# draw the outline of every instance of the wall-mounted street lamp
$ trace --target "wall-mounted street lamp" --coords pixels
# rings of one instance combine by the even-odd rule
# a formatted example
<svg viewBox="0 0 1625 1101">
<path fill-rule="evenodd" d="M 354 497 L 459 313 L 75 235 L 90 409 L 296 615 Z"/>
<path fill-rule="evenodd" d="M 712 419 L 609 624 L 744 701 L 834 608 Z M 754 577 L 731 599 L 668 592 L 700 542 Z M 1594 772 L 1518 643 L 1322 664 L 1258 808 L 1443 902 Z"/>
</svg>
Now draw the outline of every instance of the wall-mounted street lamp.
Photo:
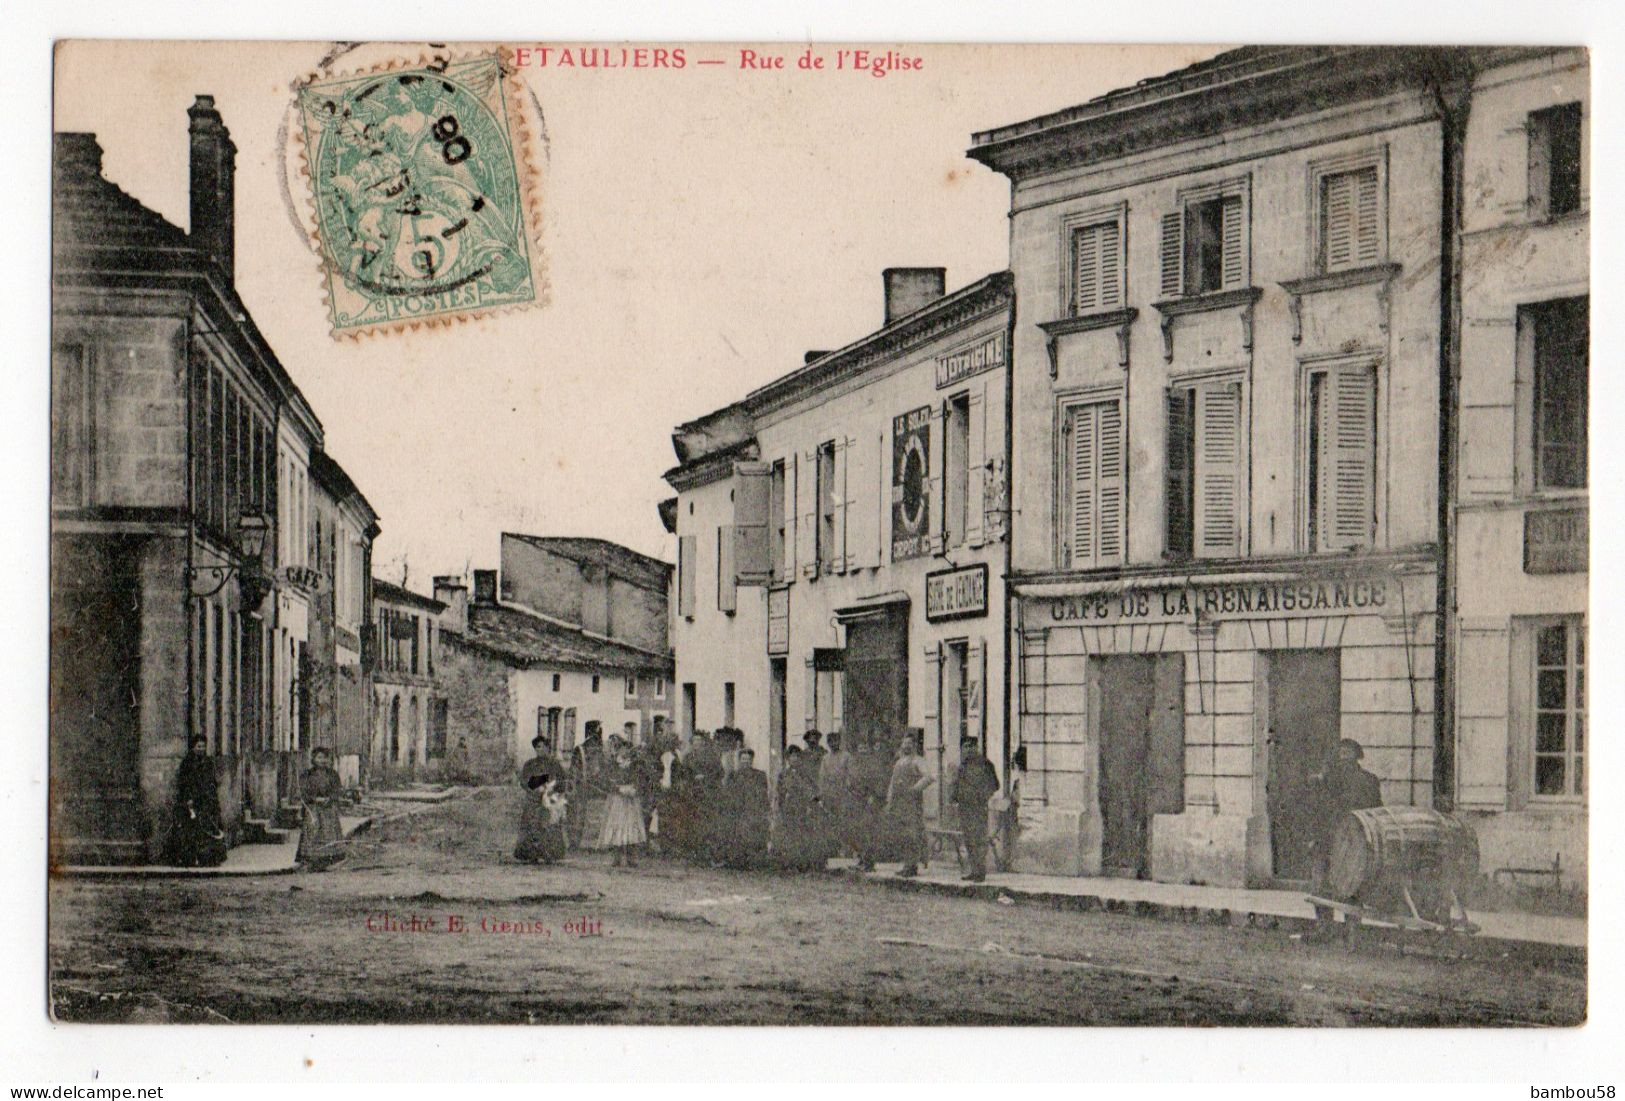
<svg viewBox="0 0 1625 1101">
<path fill-rule="evenodd" d="M 263 516 L 247 514 L 239 517 L 238 524 L 239 545 L 242 557 L 241 562 L 201 566 L 189 566 L 187 570 L 188 585 L 193 596 L 200 598 L 211 597 L 218 593 L 235 577 L 240 587 L 242 605 L 245 610 L 257 609 L 271 588 L 272 580 L 263 566 L 264 544 L 269 531 L 269 524 Z M 193 588 L 200 580 L 213 581 L 213 587 L 201 592 Z"/>
</svg>

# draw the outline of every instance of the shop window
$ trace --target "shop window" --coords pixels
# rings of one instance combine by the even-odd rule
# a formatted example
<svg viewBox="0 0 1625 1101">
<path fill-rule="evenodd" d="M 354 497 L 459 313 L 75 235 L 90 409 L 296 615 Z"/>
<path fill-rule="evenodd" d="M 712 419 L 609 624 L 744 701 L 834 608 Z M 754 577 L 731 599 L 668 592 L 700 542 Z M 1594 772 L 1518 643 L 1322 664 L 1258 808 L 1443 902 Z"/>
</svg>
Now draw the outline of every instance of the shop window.
<svg viewBox="0 0 1625 1101">
<path fill-rule="evenodd" d="M 1311 551 L 1336 551 L 1368 546 L 1374 542 L 1376 526 L 1375 461 L 1375 370 L 1369 365 L 1346 365 L 1309 371 L 1306 390 L 1305 498 L 1306 544 Z"/>
<path fill-rule="evenodd" d="M 1063 491 L 1066 519 L 1062 558 L 1070 568 L 1083 569 L 1120 564 L 1123 558 L 1125 495 L 1122 402 L 1117 398 L 1066 406 L 1062 422 L 1065 482 Z"/>
<path fill-rule="evenodd" d="M 1545 219 L 1558 218 L 1580 209 L 1581 185 L 1582 112 L 1580 103 L 1574 102 L 1531 113 L 1528 118 L 1528 203 L 1532 217 Z"/>
<path fill-rule="evenodd" d="M 1165 480 L 1165 548 L 1168 558 L 1231 557 L 1240 554 L 1244 506 L 1242 490 L 1242 406 L 1240 382 L 1221 381 L 1175 385 L 1167 393 Z"/>
<path fill-rule="evenodd" d="M 1532 793 L 1535 798 L 1580 797 L 1588 790 L 1584 766 L 1586 753 L 1585 630 L 1583 622 L 1576 618 L 1536 625 L 1534 647 Z"/>
</svg>

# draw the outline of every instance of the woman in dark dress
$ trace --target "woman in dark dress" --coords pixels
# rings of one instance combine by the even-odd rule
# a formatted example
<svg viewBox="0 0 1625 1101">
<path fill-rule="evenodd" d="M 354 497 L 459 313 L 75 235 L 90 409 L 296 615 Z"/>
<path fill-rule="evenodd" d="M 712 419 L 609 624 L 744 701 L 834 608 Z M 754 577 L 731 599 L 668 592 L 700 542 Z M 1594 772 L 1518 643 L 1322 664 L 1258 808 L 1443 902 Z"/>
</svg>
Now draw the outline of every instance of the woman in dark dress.
<svg viewBox="0 0 1625 1101">
<path fill-rule="evenodd" d="M 779 787 L 779 819 L 773 838 L 774 862 L 784 868 L 795 870 L 821 870 L 834 851 L 825 812 L 818 796 L 818 769 L 820 757 L 791 745 L 787 750 Z"/>
<path fill-rule="evenodd" d="M 303 809 L 301 833 L 298 849 L 298 861 L 319 872 L 343 857 L 342 834 L 338 805 L 342 792 L 342 781 L 331 765 L 331 752 L 325 748 L 319 747 L 312 751 L 312 767 L 305 772 L 303 783 Z"/>
<path fill-rule="evenodd" d="M 174 804 L 174 822 L 170 840 L 171 859 L 175 865 L 187 867 L 214 866 L 224 862 L 227 851 L 221 818 L 214 760 L 207 753 L 207 742 L 202 736 L 193 739 L 179 767 Z"/>
<path fill-rule="evenodd" d="M 526 775 L 525 783 L 526 791 L 522 807 L 518 842 L 513 856 L 521 862 L 550 864 L 562 859 L 566 851 L 565 819 L 566 815 L 566 799 L 559 789 L 557 778 L 545 771 Z"/>
</svg>

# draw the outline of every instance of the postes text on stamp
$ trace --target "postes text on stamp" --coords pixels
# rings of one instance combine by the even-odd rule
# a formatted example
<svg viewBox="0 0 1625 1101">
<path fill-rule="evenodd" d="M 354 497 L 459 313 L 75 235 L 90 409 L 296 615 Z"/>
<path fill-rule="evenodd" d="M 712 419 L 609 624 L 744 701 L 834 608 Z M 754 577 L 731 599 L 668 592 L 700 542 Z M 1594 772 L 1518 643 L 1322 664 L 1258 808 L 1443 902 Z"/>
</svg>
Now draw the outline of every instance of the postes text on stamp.
<svg viewBox="0 0 1625 1101">
<path fill-rule="evenodd" d="M 446 321 L 535 303 L 538 297 L 523 147 L 515 144 L 502 58 L 495 54 L 313 82 L 300 88 L 299 103 L 317 235 L 334 337 Z"/>
</svg>

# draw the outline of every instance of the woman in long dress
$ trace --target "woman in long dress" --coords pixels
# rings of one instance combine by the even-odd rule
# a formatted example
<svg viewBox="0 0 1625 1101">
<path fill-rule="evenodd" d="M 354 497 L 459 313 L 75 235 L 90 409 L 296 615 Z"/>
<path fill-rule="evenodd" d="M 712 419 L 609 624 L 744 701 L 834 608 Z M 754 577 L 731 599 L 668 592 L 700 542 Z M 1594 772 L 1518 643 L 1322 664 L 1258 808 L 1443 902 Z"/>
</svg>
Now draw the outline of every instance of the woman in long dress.
<svg viewBox="0 0 1625 1101">
<path fill-rule="evenodd" d="M 823 869 L 834 850 L 824 808 L 819 801 L 817 778 L 820 757 L 791 745 L 787 750 L 779 787 L 779 819 L 773 838 L 774 863 L 791 870 L 804 871 Z"/>
<path fill-rule="evenodd" d="M 907 878 L 918 875 L 920 864 L 925 861 L 927 852 L 923 808 L 923 793 L 934 781 L 927 772 L 919 756 L 920 748 L 912 727 L 901 740 L 898 759 L 893 768 L 887 793 L 884 819 L 894 850 L 904 863 L 896 875 Z"/>
<path fill-rule="evenodd" d="M 606 777 L 609 790 L 604 822 L 597 847 L 611 849 L 614 853 L 613 866 L 636 866 L 635 848 L 648 841 L 639 794 L 639 776 L 633 761 L 630 747 L 620 746 Z"/>
<path fill-rule="evenodd" d="M 566 800 L 559 788 L 558 777 L 546 772 L 535 772 L 525 778 L 526 793 L 522 804 L 519 839 L 514 852 L 515 858 L 523 862 L 551 864 L 563 858 L 567 847 L 565 834 Z"/>
<path fill-rule="evenodd" d="M 178 771 L 174 807 L 174 821 L 170 841 L 171 860 L 174 864 L 185 867 L 214 866 L 224 862 L 227 851 L 221 818 L 214 760 L 207 755 L 207 741 L 201 736 L 192 740 Z"/>
<path fill-rule="evenodd" d="M 325 748 L 319 747 L 312 751 L 312 767 L 304 773 L 302 827 L 297 856 L 300 863 L 308 865 L 313 871 L 320 871 L 343 857 L 342 834 L 338 805 L 342 792 L 342 781 L 331 765 L 331 752 Z"/>
</svg>

